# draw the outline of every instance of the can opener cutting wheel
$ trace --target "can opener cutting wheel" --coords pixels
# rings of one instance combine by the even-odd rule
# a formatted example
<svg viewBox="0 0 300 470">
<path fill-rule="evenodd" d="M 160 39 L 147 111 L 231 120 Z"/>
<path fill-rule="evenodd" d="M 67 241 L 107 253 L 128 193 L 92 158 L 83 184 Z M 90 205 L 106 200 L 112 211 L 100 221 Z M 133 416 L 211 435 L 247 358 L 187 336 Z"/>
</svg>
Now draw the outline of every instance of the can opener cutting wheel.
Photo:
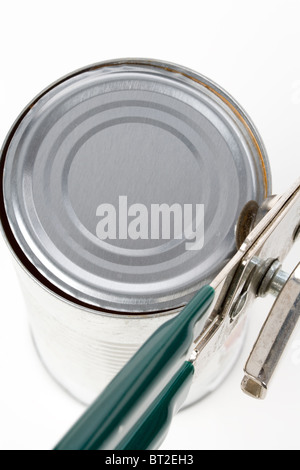
<svg viewBox="0 0 300 470">
<path fill-rule="evenodd" d="M 245 366 L 245 375 L 241 383 L 242 390 L 251 396 L 260 399 L 265 397 L 270 381 L 290 337 L 299 319 L 300 305 L 300 263 L 289 276 L 280 270 L 281 264 L 300 232 L 300 179 L 285 194 L 269 198 L 257 212 L 255 228 L 251 229 L 255 211 L 250 203 L 244 210 L 237 225 L 237 239 L 242 243 L 238 251 L 209 286 L 204 286 L 177 316 L 168 321 L 157 330 L 138 351 L 61 441 L 55 450 L 79 449 L 84 450 L 111 449 L 120 450 L 156 449 L 163 440 L 173 415 L 177 412 L 186 397 L 194 376 L 199 375 L 212 356 L 216 354 L 236 329 L 245 319 L 250 306 L 257 297 L 272 293 L 277 297 Z"/>
</svg>

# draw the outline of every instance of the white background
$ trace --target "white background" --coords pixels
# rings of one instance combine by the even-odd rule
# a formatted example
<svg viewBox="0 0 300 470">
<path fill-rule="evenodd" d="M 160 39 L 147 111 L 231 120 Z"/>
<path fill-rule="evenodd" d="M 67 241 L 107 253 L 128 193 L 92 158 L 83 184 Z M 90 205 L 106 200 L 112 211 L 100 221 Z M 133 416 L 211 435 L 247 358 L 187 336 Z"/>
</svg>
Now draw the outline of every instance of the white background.
<svg viewBox="0 0 300 470">
<path fill-rule="evenodd" d="M 54 0 L 48 1 L 1 1 L 0 14 L 1 19 L 0 38 L 1 49 L 0 76 L 0 142 L 4 140 L 10 126 L 21 110 L 36 94 L 53 81 L 73 70 L 98 61 L 123 57 L 139 57 L 154 58 L 178 63 L 206 75 L 227 90 L 248 112 L 262 136 L 269 154 L 273 177 L 273 188 L 275 193 L 285 190 L 300 173 L 300 4 L 299 0 L 206 1 L 152 0 L 148 2 L 138 1 L 78 1 Z M 300 328 L 294 334 L 266 401 L 257 402 L 243 395 L 239 388 L 243 365 L 270 305 L 268 301 L 259 301 L 251 313 L 251 325 L 242 355 L 228 379 L 216 392 L 192 407 L 179 413 L 174 420 L 169 434 L 163 445 L 164 449 L 299 449 L 300 396 Z M 23 301 L 7 248 L 1 239 L 0 244 L 0 378 L 0 449 L 50 449 L 81 413 L 84 408 L 64 392 L 48 375 L 37 357 L 31 341 Z M 288 264 L 290 268 L 298 262 L 300 251 L 298 242 Z"/>
</svg>

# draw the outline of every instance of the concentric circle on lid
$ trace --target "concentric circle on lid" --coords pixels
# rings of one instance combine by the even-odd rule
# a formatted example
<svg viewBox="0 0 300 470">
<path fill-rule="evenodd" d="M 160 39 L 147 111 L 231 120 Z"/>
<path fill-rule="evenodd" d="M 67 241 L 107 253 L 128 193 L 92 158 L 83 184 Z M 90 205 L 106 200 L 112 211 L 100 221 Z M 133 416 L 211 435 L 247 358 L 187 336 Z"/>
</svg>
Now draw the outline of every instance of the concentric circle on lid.
<svg viewBox="0 0 300 470">
<path fill-rule="evenodd" d="M 41 94 L 26 111 L 10 135 L 4 153 L 3 197 L 10 230 L 26 258 L 51 285 L 76 302 L 116 312 L 154 312 L 176 308 L 186 303 L 200 286 L 210 281 L 235 251 L 234 226 L 244 205 L 251 199 L 261 203 L 270 190 L 270 175 L 267 157 L 260 139 L 250 120 L 236 103 L 222 90 L 200 75 L 178 66 L 143 60 L 121 60 L 84 69 L 62 80 Z M 196 246 L 185 230 L 189 209 L 193 217 L 193 228 L 197 222 L 204 235 Z M 170 231 L 162 225 L 168 220 L 168 210 Z M 106 239 L 102 236 L 104 231 L 108 234 Z"/>
</svg>

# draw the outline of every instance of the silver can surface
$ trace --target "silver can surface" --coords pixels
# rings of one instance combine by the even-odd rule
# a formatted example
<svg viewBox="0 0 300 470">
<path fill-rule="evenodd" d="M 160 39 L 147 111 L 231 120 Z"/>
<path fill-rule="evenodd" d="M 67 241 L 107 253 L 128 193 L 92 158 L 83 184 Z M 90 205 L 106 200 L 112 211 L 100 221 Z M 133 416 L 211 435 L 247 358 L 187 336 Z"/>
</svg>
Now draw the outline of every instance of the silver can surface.
<svg viewBox="0 0 300 470">
<path fill-rule="evenodd" d="M 235 251 L 235 224 L 246 202 L 253 200 L 260 204 L 270 194 L 271 186 L 269 164 L 262 141 L 247 115 L 227 93 L 201 75 L 176 65 L 139 59 L 130 59 L 101 63 L 75 72 L 55 83 L 42 93 L 25 109 L 12 128 L 2 149 L 1 164 L 1 221 L 4 234 L 14 255 L 27 303 L 32 331 L 37 348 L 46 367 L 64 387 L 83 402 L 90 403 L 157 327 L 181 309 L 202 285 L 209 283 Z M 193 400 L 210 390 L 229 368 L 237 354 L 242 336 L 228 346 L 193 387 Z"/>
</svg>

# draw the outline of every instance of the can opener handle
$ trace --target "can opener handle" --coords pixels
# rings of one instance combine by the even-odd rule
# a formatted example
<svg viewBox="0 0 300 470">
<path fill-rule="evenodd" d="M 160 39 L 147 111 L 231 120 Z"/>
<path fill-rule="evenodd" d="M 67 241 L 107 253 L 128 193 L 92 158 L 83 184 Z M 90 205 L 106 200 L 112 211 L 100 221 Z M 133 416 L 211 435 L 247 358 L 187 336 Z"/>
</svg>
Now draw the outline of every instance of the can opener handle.
<svg viewBox="0 0 300 470">
<path fill-rule="evenodd" d="M 159 327 L 110 383 L 102 393 L 54 449 L 57 450 L 92 450 L 115 449 L 153 448 L 159 445 L 164 437 L 173 415 L 179 408 L 186 395 L 191 384 L 194 368 L 191 362 L 185 360 L 189 353 L 195 337 L 195 330 L 203 327 L 206 313 L 214 297 L 214 290 L 209 286 L 204 286 L 178 315 Z"/>
</svg>

